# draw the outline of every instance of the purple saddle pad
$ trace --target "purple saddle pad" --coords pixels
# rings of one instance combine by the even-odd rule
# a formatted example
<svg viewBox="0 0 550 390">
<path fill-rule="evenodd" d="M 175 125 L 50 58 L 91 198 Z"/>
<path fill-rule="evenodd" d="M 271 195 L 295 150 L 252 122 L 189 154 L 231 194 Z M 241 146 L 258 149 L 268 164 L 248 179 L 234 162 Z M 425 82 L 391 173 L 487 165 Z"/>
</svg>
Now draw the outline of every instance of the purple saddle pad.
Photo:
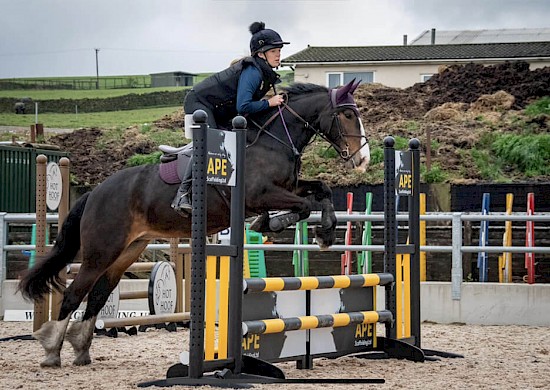
<svg viewBox="0 0 550 390">
<path fill-rule="evenodd" d="M 180 183 L 181 180 L 178 174 L 178 159 L 167 163 L 161 163 L 159 169 L 159 173 L 161 178 L 165 183 L 169 184 L 173 184 Z"/>
</svg>

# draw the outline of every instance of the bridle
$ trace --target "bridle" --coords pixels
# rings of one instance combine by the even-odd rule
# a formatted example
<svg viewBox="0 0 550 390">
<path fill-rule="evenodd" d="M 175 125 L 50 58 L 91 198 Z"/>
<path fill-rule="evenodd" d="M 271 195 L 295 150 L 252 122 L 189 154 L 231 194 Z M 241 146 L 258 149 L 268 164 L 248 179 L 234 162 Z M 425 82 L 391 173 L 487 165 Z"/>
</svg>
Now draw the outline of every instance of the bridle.
<svg viewBox="0 0 550 390">
<path fill-rule="evenodd" d="M 258 134 L 253 142 L 246 147 L 252 146 L 257 140 L 260 134 L 263 132 L 292 150 L 295 156 L 301 155 L 296 148 L 291 137 L 285 122 L 283 114 L 283 110 L 287 110 L 296 118 L 303 123 L 304 128 L 312 130 L 315 134 L 323 139 L 330 144 L 344 161 L 348 161 L 354 157 L 362 148 L 368 144 L 368 138 L 364 135 L 344 134 L 343 127 L 339 115 L 340 111 L 334 112 L 331 116 L 331 124 L 328 133 L 330 133 L 336 124 L 336 128 L 338 133 L 334 141 L 328 137 L 326 133 L 318 129 L 296 112 L 288 103 L 288 97 L 283 93 L 286 98 L 276 112 L 261 126 L 256 123 L 252 120 L 255 126 L 259 128 Z M 266 129 L 267 126 L 277 119 L 277 117 L 280 117 L 286 132 L 288 143 L 283 140 Z M 359 119 L 360 115 L 356 103 L 336 104 L 334 97 L 336 89 L 331 89 L 329 92 L 331 109 L 352 109 Z M 356 151 L 352 154 L 350 154 L 347 138 L 353 138 L 365 138 L 366 142 Z M 336 141 L 344 139 L 346 147 L 342 148 Z"/>
</svg>

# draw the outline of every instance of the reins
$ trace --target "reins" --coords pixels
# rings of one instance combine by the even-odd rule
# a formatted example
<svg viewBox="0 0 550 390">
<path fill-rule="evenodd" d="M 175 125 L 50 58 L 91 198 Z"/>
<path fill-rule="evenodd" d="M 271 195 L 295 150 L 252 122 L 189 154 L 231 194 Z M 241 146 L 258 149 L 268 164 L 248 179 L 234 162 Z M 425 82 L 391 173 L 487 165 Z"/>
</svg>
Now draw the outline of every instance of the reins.
<svg viewBox="0 0 550 390">
<path fill-rule="evenodd" d="M 331 145 L 343 160 L 347 161 L 355 156 L 360 150 L 359 149 L 351 155 L 349 152 L 349 147 L 346 142 L 346 148 L 342 149 L 337 143 L 333 141 L 324 133 L 307 121 L 288 104 L 288 99 L 285 99 L 281 106 L 278 106 L 278 110 L 261 126 L 253 120 L 250 121 L 258 128 L 258 133 L 253 141 L 247 147 L 253 146 L 257 141 L 262 131 L 283 145 L 293 151 L 295 156 L 299 156 L 300 152 L 296 148 L 291 137 L 286 124 L 283 113 L 283 109 L 289 111 L 292 115 L 303 123 L 304 127 L 312 130 L 315 134 L 323 139 Z M 275 121 L 279 117 L 280 117 L 284 127 L 289 143 L 286 142 L 266 129 L 268 125 Z M 331 130 L 334 126 L 335 121 L 339 139 L 344 139 L 350 137 L 357 137 L 367 139 L 365 135 L 360 135 L 344 134 L 342 130 L 342 126 L 337 113 L 332 114 Z M 352 105 L 346 104 L 333 106 L 333 108 L 346 108 Z M 355 112 L 357 113 L 356 105 L 355 107 Z"/>
</svg>

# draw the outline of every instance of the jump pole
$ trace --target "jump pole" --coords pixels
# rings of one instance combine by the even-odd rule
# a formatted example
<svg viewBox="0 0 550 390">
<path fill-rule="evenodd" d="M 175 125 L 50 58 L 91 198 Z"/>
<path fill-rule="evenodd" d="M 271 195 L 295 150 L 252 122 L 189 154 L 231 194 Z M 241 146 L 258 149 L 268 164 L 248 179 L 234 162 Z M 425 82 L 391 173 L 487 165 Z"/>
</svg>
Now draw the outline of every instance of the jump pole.
<svg viewBox="0 0 550 390">
<path fill-rule="evenodd" d="M 139 387 L 180 385 L 197 386 L 207 385 L 223 387 L 241 387 L 256 383 L 384 383 L 383 379 L 366 379 L 361 378 L 343 379 L 285 379 L 284 373 L 278 368 L 267 362 L 243 355 L 242 350 L 243 335 L 242 308 L 243 291 L 244 217 L 245 194 L 244 181 L 246 134 L 246 120 L 241 117 L 234 118 L 233 125 L 236 136 L 236 153 L 233 153 L 237 161 L 235 165 L 236 185 L 231 190 L 231 226 L 232 234 L 229 246 L 215 245 L 206 246 L 206 229 L 207 201 L 206 197 L 207 135 L 209 131 L 207 124 L 207 115 L 202 109 L 193 113 L 193 142 L 194 146 L 193 159 L 193 181 L 192 190 L 193 200 L 192 223 L 192 255 L 190 332 L 189 353 L 181 353 L 180 362 L 170 367 L 167 372 L 166 379 L 137 384 Z M 204 320 L 205 321 L 206 255 L 229 255 L 230 263 L 228 346 L 228 358 L 205 362 Z M 209 375 L 203 374 L 219 370 Z"/>
</svg>

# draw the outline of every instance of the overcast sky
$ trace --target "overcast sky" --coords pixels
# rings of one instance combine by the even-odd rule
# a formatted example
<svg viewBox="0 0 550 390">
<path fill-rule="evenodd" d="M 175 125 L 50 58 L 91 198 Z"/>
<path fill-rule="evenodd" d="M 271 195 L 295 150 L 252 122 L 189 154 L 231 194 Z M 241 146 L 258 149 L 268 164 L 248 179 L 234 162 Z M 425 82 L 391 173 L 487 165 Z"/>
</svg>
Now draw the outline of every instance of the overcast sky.
<svg viewBox="0 0 550 390">
<path fill-rule="evenodd" d="M 316 46 L 401 45 L 406 33 L 410 42 L 423 31 L 431 29 L 448 30 L 550 27 L 550 0 L 327 0 L 0 0 L 0 78 L 27 77 L 96 76 L 95 48 L 99 49 L 99 75 L 133 75 L 168 71 L 209 72 L 224 69 L 234 59 L 248 54 L 250 35 L 248 27 L 253 21 L 264 21 L 267 27 L 278 31 L 284 39 L 292 43 L 283 50 L 283 58 L 306 48 L 308 44 Z"/>
</svg>

